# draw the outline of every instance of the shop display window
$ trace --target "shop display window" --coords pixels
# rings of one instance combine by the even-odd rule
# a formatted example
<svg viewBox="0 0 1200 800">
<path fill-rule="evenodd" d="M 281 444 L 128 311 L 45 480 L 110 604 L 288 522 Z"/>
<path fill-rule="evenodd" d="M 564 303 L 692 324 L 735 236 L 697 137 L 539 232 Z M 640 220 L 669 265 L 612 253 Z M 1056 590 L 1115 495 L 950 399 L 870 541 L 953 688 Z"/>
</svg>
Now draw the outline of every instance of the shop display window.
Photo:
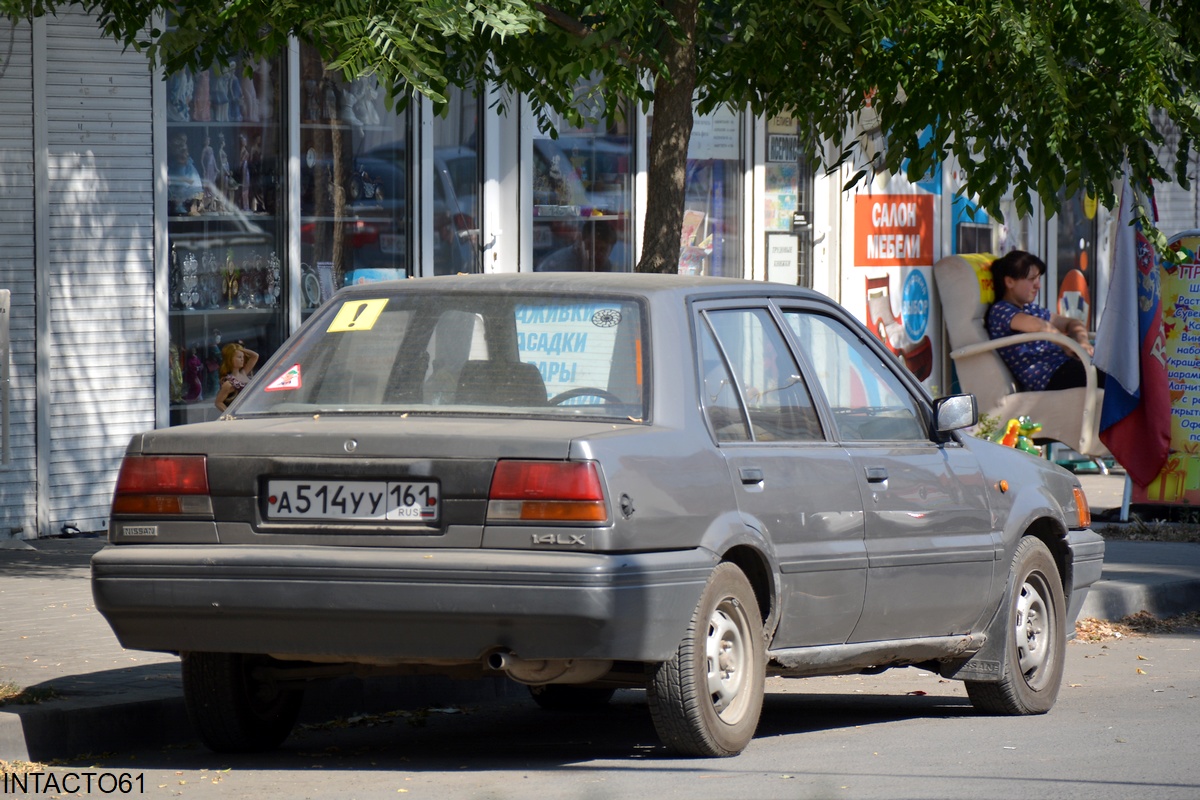
<svg viewBox="0 0 1200 800">
<path fill-rule="evenodd" d="M 740 114 L 721 108 L 708 115 L 695 115 L 687 163 L 684 218 L 681 233 L 681 249 L 678 270 L 680 274 L 743 277 L 742 219 L 743 189 L 743 162 Z"/>
<path fill-rule="evenodd" d="M 433 181 L 434 253 L 433 274 L 438 275 L 481 271 L 482 258 L 480 238 L 482 173 L 479 146 L 482 139 L 480 124 L 480 99 L 472 89 L 462 90 L 452 87 L 449 91 L 449 106 L 446 116 L 436 116 L 432 121 L 434 145 Z"/>
<path fill-rule="evenodd" d="M 635 169 L 632 138 L 629 125 L 630 113 L 621 119 L 577 128 L 564 124 L 557 125 L 557 139 L 547 129 L 535 132 L 533 140 L 533 266 L 535 271 L 632 271 L 634 262 L 631 233 L 632 188 Z M 593 109 L 590 113 L 603 119 L 602 110 Z"/>
<path fill-rule="evenodd" d="M 372 76 L 347 82 L 340 72 L 328 69 L 314 48 L 302 44 L 300 51 L 299 99 L 300 155 L 300 210 L 301 306 L 304 317 L 347 283 L 408 277 L 414 274 L 409 199 L 412 192 L 409 112 L 394 113 L 385 106 L 385 93 Z"/>
<path fill-rule="evenodd" d="M 265 358 L 279 346 L 285 335 L 284 211 L 281 192 L 283 168 L 280 63 L 279 59 L 238 59 L 226 67 L 175 73 L 166 80 L 167 222 L 169 248 L 169 403 L 171 425 L 202 421 L 219 416 L 213 402 L 220 385 L 221 348 L 237 341 Z"/>
</svg>

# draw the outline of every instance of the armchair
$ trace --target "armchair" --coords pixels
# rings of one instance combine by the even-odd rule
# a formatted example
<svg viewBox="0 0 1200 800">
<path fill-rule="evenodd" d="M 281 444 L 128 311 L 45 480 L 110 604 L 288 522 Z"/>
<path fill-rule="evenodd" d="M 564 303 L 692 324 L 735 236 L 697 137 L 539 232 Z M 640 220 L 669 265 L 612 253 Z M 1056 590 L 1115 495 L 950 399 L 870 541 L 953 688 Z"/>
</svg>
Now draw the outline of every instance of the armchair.
<svg viewBox="0 0 1200 800">
<path fill-rule="evenodd" d="M 995 256 L 984 254 L 962 254 L 943 257 L 933 266 L 934 278 L 951 346 L 950 356 L 954 363 L 962 390 L 976 395 L 979 411 L 1004 420 L 1026 415 L 1043 425 L 1037 441 L 1056 441 L 1098 461 L 1111 454 L 1097 437 L 1103 390 L 1098 387 L 1096 371 L 1087 352 L 1077 342 L 1059 333 L 1024 333 L 993 340 L 987 334 L 984 318 L 991 301 L 990 265 Z M 997 351 L 1000 347 L 1039 339 L 1050 340 L 1069 348 L 1081 357 L 1086 369 L 1087 383 L 1085 387 L 1051 391 L 1018 391 L 1016 381 Z"/>
</svg>

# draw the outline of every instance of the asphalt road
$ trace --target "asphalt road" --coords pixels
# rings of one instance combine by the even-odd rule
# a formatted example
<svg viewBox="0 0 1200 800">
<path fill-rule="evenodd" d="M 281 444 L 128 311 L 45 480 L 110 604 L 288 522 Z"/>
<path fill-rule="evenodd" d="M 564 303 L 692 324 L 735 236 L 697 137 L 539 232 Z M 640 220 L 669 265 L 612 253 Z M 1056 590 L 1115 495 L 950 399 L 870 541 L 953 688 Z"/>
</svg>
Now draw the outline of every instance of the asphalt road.
<svg viewBox="0 0 1200 800">
<path fill-rule="evenodd" d="M 197 744 L 127 753 L 106 753 L 50 767 L 64 789 L 72 773 L 82 796 L 101 796 L 99 774 L 112 786 L 123 775 L 132 794 L 155 797 L 222 798 L 490 798 L 689 798 L 1017 798 L 1194 798 L 1200 795 L 1200 759 L 1196 758 L 1200 706 L 1200 634 L 1194 632 L 1069 645 L 1063 690 L 1054 711 L 1043 717 L 1001 718 L 980 716 L 970 706 L 961 684 L 911 669 L 870 676 L 771 681 L 758 737 L 741 756 L 727 760 L 672 759 L 657 742 L 641 692 L 620 692 L 608 710 L 581 716 L 543 712 L 523 697 L 474 707 L 437 707 L 298 730 L 276 754 L 232 757 L 212 755 Z M 3 796 L 15 796 L 11 773 Z M 91 773 L 92 793 L 81 791 Z"/>
</svg>

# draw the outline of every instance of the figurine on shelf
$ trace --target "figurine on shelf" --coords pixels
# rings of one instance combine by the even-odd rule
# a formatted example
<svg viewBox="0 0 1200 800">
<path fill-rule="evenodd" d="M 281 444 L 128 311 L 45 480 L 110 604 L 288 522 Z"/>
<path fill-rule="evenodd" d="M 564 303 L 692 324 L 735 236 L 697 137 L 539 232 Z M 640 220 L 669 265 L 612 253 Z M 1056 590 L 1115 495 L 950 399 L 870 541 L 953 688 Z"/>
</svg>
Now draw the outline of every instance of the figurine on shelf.
<svg viewBox="0 0 1200 800">
<path fill-rule="evenodd" d="M 239 207 L 244 211 L 251 211 L 250 193 L 251 167 L 251 151 L 246 134 L 239 134 L 240 143 L 239 166 L 241 181 L 241 193 Z"/>
<path fill-rule="evenodd" d="M 226 150 L 224 134 L 218 133 L 218 178 L 217 187 L 224 200 L 228 200 L 231 193 L 236 187 L 236 183 L 233 179 L 232 168 Z"/>
<path fill-rule="evenodd" d="M 215 406 L 223 413 L 253 376 L 253 370 L 258 360 L 258 354 L 244 347 L 241 342 L 228 344 L 222 350 L 222 362 L 220 370 L 221 379 L 220 388 L 214 402 Z"/>
<path fill-rule="evenodd" d="M 217 210 L 215 198 L 213 192 L 218 180 L 218 166 L 215 152 L 212 146 L 210 136 L 206 133 L 204 139 L 204 145 L 202 149 L 200 169 L 204 185 L 204 211 L 213 212 Z"/>
<path fill-rule="evenodd" d="M 214 67 L 210 83 L 210 94 L 212 109 L 212 120 L 223 122 L 229 121 L 229 79 L 226 73 Z"/>
<path fill-rule="evenodd" d="M 225 265 L 221 272 L 222 282 L 222 293 L 229 309 L 235 308 L 239 296 L 240 282 L 240 273 L 233 259 L 232 250 L 228 250 Z"/>
<path fill-rule="evenodd" d="M 243 121 L 242 90 L 239 76 L 232 71 L 236 68 L 232 66 L 226 74 L 229 101 L 228 108 L 228 120 L 236 122 Z"/>
<path fill-rule="evenodd" d="M 253 74 L 247 74 L 243 69 L 239 74 L 239 78 L 241 93 L 241 102 L 242 120 L 250 122 L 259 122 L 261 118 L 258 95 Z"/>
<path fill-rule="evenodd" d="M 201 378 L 203 364 L 197 352 L 197 348 L 194 347 L 187 351 L 183 375 L 183 402 L 192 403 L 200 399 L 203 393 L 203 386 Z"/>
<path fill-rule="evenodd" d="M 214 308 L 218 306 L 221 298 L 220 281 L 220 274 L 215 253 L 210 250 L 203 255 L 201 259 L 200 277 L 201 293 L 201 305 L 206 308 Z"/>
<path fill-rule="evenodd" d="M 182 69 L 170 76 L 167 80 L 167 116 L 169 121 L 176 122 L 187 122 L 191 119 L 190 108 L 194 90 L 194 82 L 189 70 Z"/>
<path fill-rule="evenodd" d="M 170 161 L 168 168 L 168 191 L 169 213 L 173 215 L 191 215 L 199 213 L 199 208 L 204 196 L 204 186 L 200 175 L 189 152 L 187 137 L 183 132 L 172 137 L 169 147 Z"/>
<path fill-rule="evenodd" d="M 194 90 L 191 105 L 191 120 L 196 121 L 211 121 L 212 115 L 210 93 L 210 74 L 207 69 L 197 74 L 194 84 Z"/>
</svg>

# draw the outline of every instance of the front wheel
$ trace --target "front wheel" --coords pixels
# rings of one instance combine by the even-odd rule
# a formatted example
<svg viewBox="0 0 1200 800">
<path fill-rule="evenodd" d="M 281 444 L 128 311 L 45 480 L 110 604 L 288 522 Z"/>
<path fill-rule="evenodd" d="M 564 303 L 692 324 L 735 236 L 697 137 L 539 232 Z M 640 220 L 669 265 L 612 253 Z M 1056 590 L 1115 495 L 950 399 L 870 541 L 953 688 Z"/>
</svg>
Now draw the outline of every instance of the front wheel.
<svg viewBox="0 0 1200 800">
<path fill-rule="evenodd" d="M 1046 713 L 1055 703 L 1061 682 L 1065 657 L 1065 600 L 1057 567 L 1046 545 L 1034 537 L 1025 537 L 1016 548 L 1011 570 L 1011 585 L 1006 632 L 1004 671 L 999 682 L 965 681 L 968 696 L 977 710 L 1000 715 L 1029 715 Z"/>
<path fill-rule="evenodd" d="M 646 690 L 650 711 L 658 735 L 667 746 L 683 756 L 725 757 L 739 754 L 752 739 L 761 713 L 765 682 L 765 637 L 761 617 L 753 589 L 742 571 L 733 563 L 722 563 L 715 569 L 702 594 L 687 633 L 673 658 L 655 666 Z"/>
<path fill-rule="evenodd" d="M 269 658 L 235 653 L 182 653 L 182 682 L 188 715 L 207 748 L 220 753 L 244 753 L 269 751 L 279 746 L 289 734 L 296 721 L 303 696 L 303 690 L 283 688 L 268 680 L 256 679 L 254 667 L 271 662 Z"/>
</svg>

